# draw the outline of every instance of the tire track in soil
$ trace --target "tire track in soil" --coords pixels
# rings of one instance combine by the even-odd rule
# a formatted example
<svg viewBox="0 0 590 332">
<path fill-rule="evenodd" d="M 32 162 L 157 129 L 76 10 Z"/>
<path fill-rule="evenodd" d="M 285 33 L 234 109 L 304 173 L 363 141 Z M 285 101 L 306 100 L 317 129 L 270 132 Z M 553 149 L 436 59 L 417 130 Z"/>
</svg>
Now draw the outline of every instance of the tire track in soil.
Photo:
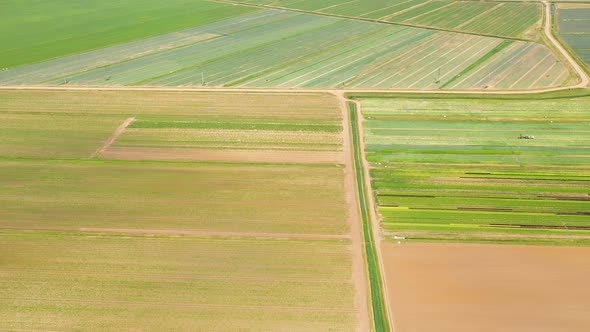
<svg viewBox="0 0 590 332">
<path fill-rule="evenodd" d="M 90 157 L 90 159 L 93 159 L 98 157 L 112 146 L 119 137 L 123 134 L 126 129 L 135 119 L 136 118 L 132 117 L 125 120 L 108 139 L 101 148 L 100 148 L 93 153 Z"/>
</svg>

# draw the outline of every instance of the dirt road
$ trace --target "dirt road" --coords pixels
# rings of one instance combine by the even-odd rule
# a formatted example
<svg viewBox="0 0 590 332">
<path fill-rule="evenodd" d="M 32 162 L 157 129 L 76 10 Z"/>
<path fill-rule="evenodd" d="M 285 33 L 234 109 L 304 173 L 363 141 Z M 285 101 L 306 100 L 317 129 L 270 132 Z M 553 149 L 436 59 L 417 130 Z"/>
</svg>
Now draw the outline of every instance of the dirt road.
<svg viewBox="0 0 590 332">
<path fill-rule="evenodd" d="M 362 233 L 360 213 L 356 193 L 356 186 L 352 148 L 351 128 L 349 120 L 347 102 L 342 92 L 337 95 L 339 105 L 341 110 L 343 129 L 342 137 L 345 166 L 345 170 L 344 168 L 346 201 L 349 209 L 348 214 L 348 219 L 350 227 L 352 240 L 352 274 L 355 291 L 355 308 L 357 311 L 357 319 L 358 323 L 357 328 L 359 332 L 366 331 L 370 331 L 371 321 L 369 312 L 368 277 L 365 265 L 364 247 Z"/>
</svg>

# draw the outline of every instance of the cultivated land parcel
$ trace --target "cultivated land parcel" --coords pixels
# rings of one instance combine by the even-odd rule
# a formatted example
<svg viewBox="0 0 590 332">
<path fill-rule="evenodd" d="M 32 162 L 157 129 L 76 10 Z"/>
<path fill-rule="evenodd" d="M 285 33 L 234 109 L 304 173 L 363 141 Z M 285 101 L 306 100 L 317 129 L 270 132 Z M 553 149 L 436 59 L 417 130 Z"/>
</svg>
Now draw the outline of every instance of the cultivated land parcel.
<svg viewBox="0 0 590 332">
<path fill-rule="evenodd" d="M 484 97 L 467 99 L 430 96 L 402 96 L 386 99 L 362 99 L 367 157 L 371 165 L 372 184 L 387 233 L 414 239 L 451 239 L 493 241 L 546 241 L 570 244 L 590 242 L 590 198 L 587 191 L 590 178 L 590 153 L 588 149 L 590 136 L 590 98 L 584 97 L 545 99 L 497 99 Z M 534 139 L 518 139 L 522 136 L 534 136 Z"/>
<path fill-rule="evenodd" d="M 562 39 L 568 44 L 587 65 L 590 65 L 590 4 L 558 4 L 558 18 L 559 18 L 557 26 Z"/>
<path fill-rule="evenodd" d="M 344 189 L 340 110 L 334 98 L 324 94 L 284 95 L 128 92 L 27 92 L 5 91 L 0 94 L 2 138 L 0 170 L 0 224 L 1 270 L 0 327 L 4 329 L 66 330 L 85 329 L 187 329 L 224 330 L 242 328 L 281 330 L 353 330 L 359 323 L 360 311 L 354 291 L 365 284 L 354 284 L 350 228 Z M 136 119 L 111 147 L 100 149 L 117 127 L 130 116 Z M 293 160 L 290 153 L 312 156 L 305 164 Z M 247 151 L 243 162 L 235 151 Z M 214 158 L 206 152 L 225 151 Z"/>
</svg>

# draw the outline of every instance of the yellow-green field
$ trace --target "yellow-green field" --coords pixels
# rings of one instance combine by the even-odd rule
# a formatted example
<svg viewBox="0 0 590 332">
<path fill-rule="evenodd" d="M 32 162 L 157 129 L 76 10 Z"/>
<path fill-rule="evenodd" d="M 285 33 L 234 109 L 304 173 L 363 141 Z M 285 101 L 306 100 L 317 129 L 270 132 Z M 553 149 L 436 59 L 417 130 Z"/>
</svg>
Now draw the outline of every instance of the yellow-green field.
<svg viewBox="0 0 590 332">
<path fill-rule="evenodd" d="M 56 330 L 119 329 L 142 330 L 234 330 L 238 328 L 261 330 L 354 330 L 359 321 L 359 308 L 355 305 L 351 239 L 344 185 L 341 112 L 334 97 L 322 94 L 284 95 L 90 91 L 82 92 L 2 91 L 0 97 L 1 136 L 0 153 L 0 271 L 4 281 L 0 293 L 0 330 Z M 109 138 L 125 119 L 136 119 L 110 146 Z M 189 154 L 189 158 L 181 160 L 176 156 Z M 293 159 L 292 154 L 311 158 Z"/>
<path fill-rule="evenodd" d="M 240 329 L 257 330 L 352 330 L 356 319 L 351 303 L 350 258 L 347 241 L 317 241 L 237 239 L 211 239 L 191 237 L 123 236 L 108 235 L 34 232 L 1 232 L 0 237 L 0 272 L 3 281 L 0 287 L 0 327 L 4 330 L 192 330 L 223 331 Z"/>
</svg>

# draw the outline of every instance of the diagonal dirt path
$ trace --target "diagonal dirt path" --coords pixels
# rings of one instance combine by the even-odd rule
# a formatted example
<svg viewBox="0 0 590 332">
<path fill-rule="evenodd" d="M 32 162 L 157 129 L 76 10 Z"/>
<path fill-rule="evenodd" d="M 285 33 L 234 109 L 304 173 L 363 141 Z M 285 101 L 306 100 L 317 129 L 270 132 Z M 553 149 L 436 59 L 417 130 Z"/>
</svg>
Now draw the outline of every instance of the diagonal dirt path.
<svg viewBox="0 0 590 332">
<path fill-rule="evenodd" d="M 136 118 L 133 117 L 126 119 L 116 130 L 109 138 L 102 147 L 95 151 L 90 157 L 91 159 L 99 157 L 99 156 L 114 144 L 118 137 L 120 137 L 126 129 L 135 119 Z"/>
</svg>

